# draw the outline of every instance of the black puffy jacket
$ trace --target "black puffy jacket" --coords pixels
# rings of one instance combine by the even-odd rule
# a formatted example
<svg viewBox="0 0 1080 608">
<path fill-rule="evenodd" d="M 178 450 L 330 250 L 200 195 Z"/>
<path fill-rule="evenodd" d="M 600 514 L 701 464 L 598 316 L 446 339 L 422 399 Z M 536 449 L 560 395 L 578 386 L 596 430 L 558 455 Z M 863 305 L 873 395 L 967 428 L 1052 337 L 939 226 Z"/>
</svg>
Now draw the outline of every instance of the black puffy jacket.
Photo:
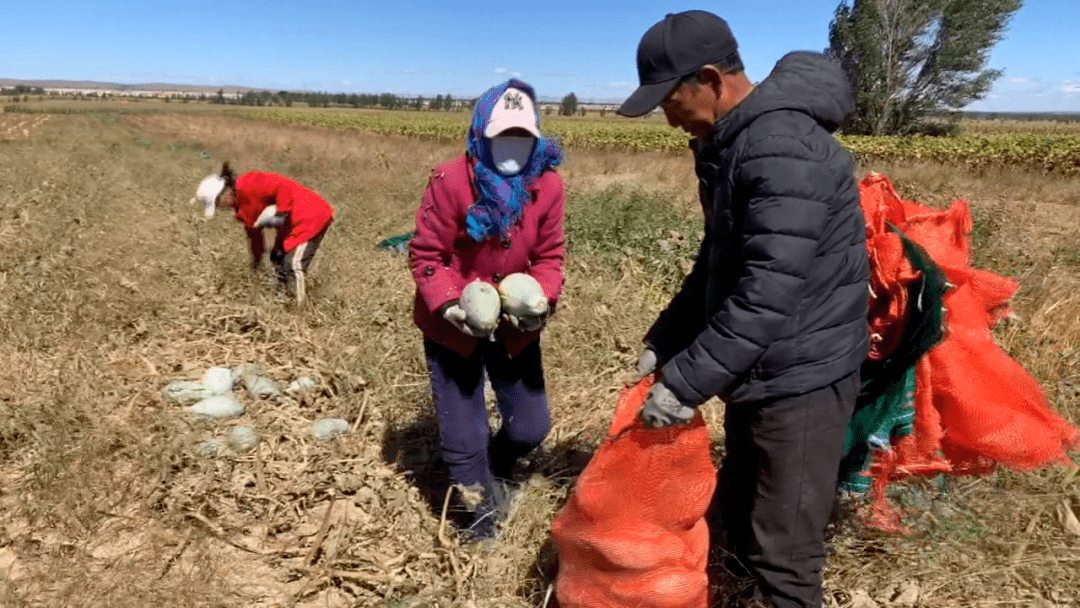
<svg viewBox="0 0 1080 608">
<path fill-rule="evenodd" d="M 844 75 L 834 63 L 818 53 L 796 52 L 782 58 L 771 73 L 737 107 L 717 121 L 707 141 L 696 145 L 696 165 L 706 230 L 694 268 L 675 297 L 653 325 L 645 340 L 665 363 L 662 370 L 666 385 L 685 403 L 699 403 L 716 394 L 728 403 L 756 402 L 801 394 L 827 385 L 859 369 L 868 352 L 868 294 L 869 264 L 865 244 L 865 226 L 851 157 L 831 135 L 853 107 L 853 97 Z"/>
</svg>

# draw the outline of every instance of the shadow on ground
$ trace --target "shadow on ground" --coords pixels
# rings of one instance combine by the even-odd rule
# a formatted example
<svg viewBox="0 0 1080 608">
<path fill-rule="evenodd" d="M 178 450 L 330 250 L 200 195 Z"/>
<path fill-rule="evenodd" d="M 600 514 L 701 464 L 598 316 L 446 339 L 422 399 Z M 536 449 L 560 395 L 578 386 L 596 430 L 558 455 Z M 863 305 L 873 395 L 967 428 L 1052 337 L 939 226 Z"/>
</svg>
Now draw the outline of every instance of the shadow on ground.
<svg viewBox="0 0 1080 608">
<path fill-rule="evenodd" d="M 416 420 L 402 424 L 388 426 L 384 433 L 382 457 L 386 463 L 395 463 L 419 491 L 434 516 L 441 517 L 444 499 L 451 484 L 448 472 L 440 456 L 438 425 L 437 419 L 429 414 Z M 463 522 L 464 513 L 458 508 L 453 508 L 447 512 L 447 519 L 456 524 Z"/>
</svg>

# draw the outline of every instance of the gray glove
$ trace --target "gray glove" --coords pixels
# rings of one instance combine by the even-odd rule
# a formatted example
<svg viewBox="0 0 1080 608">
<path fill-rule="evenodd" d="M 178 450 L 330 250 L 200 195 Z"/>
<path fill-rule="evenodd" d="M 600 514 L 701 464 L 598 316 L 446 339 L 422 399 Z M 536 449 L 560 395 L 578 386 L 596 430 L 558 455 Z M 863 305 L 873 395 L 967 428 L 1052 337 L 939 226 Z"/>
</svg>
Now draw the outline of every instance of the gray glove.
<svg viewBox="0 0 1080 608">
<path fill-rule="evenodd" d="M 456 303 L 447 308 L 443 314 L 444 318 L 456 327 L 461 332 L 472 337 L 480 338 L 489 337 L 479 330 L 473 327 L 466 322 L 466 312 Z"/>
<path fill-rule="evenodd" d="M 658 358 L 655 351 L 650 348 L 646 348 L 640 356 L 637 365 L 637 378 L 641 379 L 657 370 L 658 364 Z"/>
<path fill-rule="evenodd" d="M 546 325 L 547 315 L 521 316 L 516 316 L 508 313 L 504 313 L 503 318 L 513 325 L 518 330 L 524 332 L 536 331 L 541 329 Z"/>
<path fill-rule="evenodd" d="M 689 422 L 693 417 L 695 409 L 681 403 L 677 397 L 662 382 L 658 382 L 650 390 L 643 405 L 639 411 L 638 415 L 647 427 L 660 428 Z"/>
</svg>

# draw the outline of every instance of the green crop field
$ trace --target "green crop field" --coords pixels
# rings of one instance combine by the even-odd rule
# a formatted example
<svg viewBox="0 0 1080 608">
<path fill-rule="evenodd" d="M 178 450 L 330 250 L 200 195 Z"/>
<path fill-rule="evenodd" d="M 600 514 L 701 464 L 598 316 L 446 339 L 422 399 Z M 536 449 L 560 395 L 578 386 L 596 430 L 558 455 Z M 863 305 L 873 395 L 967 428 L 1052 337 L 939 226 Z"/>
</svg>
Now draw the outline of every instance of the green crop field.
<svg viewBox="0 0 1080 608">
<path fill-rule="evenodd" d="M 1080 130 L 1040 123 L 1049 133 L 1022 130 L 992 129 L 977 126 L 971 129 L 979 133 L 954 137 L 932 137 L 928 136 L 894 137 L 839 136 L 840 141 L 862 162 L 931 162 L 963 166 L 977 171 L 1006 166 L 1022 166 L 1047 173 L 1066 175 L 1080 175 Z M 393 111 L 361 111 L 338 109 L 322 110 L 316 109 L 260 108 L 237 110 L 240 115 L 251 119 L 313 125 L 339 129 L 350 129 L 450 141 L 463 141 L 468 125 L 469 114 Z M 573 149 L 607 149 L 633 151 L 681 151 L 687 148 L 688 137 L 680 131 L 668 127 L 661 118 L 638 119 L 543 116 L 542 129 Z"/>
<path fill-rule="evenodd" d="M 837 136 L 843 144 L 862 164 L 878 162 L 934 163 L 961 166 L 978 172 L 1008 166 L 1020 166 L 1043 173 L 1069 176 L 1080 175 L 1080 126 L 1073 123 L 1034 122 L 970 121 L 964 124 L 964 134 L 953 137 L 911 136 L 907 137 Z M 117 111 L 125 113 L 223 111 L 246 119 L 406 136 L 448 142 L 464 142 L 470 115 L 466 112 L 437 112 L 389 110 L 362 110 L 347 108 L 241 108 L 200 104 L 167 104 L 151 101 L 117 107 L 116 102 L 55 102 L 8 104 L 5 111 L 31 113 L 71 113 Z M 608 112 L 607 117 L 542 115 L 542 129 L 571 149 L 590 150 L 598 149 L 632 151 L 684 151 L 688 146 L 688 136 L 668 126 L 661 116 L 639 119 L 625 119 Z"/>
</svg>

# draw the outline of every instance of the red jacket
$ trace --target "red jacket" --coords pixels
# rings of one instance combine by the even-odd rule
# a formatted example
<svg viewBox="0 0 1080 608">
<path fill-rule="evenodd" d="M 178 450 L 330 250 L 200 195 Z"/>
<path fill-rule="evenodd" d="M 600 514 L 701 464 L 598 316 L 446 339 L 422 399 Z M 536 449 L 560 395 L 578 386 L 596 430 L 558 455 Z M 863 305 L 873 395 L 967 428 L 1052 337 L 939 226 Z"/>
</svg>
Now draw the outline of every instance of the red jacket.
<svg viewBox="0 0 1080 608">
<path fill-rule="evenodd" d="M 265 172 L 248 172 L 238 177 L 235 182 L 235 218 L 244 224 L 251 243 L 251 251 L 255 259 L 261 259 L 264 248 L 262 229 L 254 226 L 259 216 L 268 205 L 276 205 L 278 213 L 289 212 L 289 221 L 279 228 L 277 242 L 287 253 L 320 233 L 333 219 L 333 209 L 326 201 L 313 191 L 292 180 L 277 174 Z"/>
<path fill-rule="evenodd" d="M 557 301 L 563 284 L 564 235 L 563 231 L 564 189 L 561 177 L 553 170 L 546 171 L 536 179 L 530 189 L 533 201 L 525 206 L 522 217 L 503 240 L 493 238 L 477 243 L 466 232 L 466 211 L 475 201 L 472 164 L 463 156 L 434 168 L 416 214 L 416 232 L 409 246 L 409 262 L 417 288 L 414 306 L 414 321 L 426 337 L 467 357 L 474 351 L 478 340 L 462 333 L 437 312 L 445 305 L 459 298 L 465 285 L 477 278 L 496 284 L 504 277 L 514 272 L 526 272 L 538 281 L 552 305 Z M 503 321 L 495 334 L 497 338 L 503 340 L 510 355 L 515 356 L 527 345 L 539 338 L 539 332 L 521 332 Z"/>
</svg>

